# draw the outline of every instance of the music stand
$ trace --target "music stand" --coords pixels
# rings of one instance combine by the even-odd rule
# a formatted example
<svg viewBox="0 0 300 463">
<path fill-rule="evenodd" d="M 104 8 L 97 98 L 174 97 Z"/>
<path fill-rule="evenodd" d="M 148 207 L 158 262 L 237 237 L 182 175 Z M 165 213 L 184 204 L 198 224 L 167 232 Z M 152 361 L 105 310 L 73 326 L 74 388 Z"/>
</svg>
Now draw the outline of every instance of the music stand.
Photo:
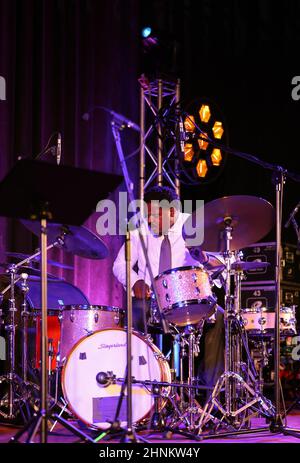
<svg viewBox="0 0 300 463">
<path fill-rule="evenodd" d="M 22 219 L 39 220 L 41 228 L 40 234 L 41 250 L 41 268 L 42 272 L 41 285 L 42 314 L 41 345 L 41 373 L 40 406 L 39 412 L 10 440 L 15 443 L 28 430 L 27 442 L 31 442 L 40 428 L 40 443 L 47 443 L 47 423 L 50 418 L 57 420 L 66 428 L 85 441 L 94 442 L 91 438 L 77 429 L 61 417 L 55 414 L 48 414 L 48 406 L 47 402 L 48 394 L 47 379 L 48 375 L 47 356 L 48 343 L 47 328 L 47 222 L 51 222 L 68 225 L 81 225 L 96 209 L 97 203 L 108 196 L 122 181 L 122 176 L 67 166 L 59 166 L 36 160 L 23 159 L 18 161 L 0 184 L 0 197 L 5 199 L 0 204 L 0 216 Z"/>
</svg>

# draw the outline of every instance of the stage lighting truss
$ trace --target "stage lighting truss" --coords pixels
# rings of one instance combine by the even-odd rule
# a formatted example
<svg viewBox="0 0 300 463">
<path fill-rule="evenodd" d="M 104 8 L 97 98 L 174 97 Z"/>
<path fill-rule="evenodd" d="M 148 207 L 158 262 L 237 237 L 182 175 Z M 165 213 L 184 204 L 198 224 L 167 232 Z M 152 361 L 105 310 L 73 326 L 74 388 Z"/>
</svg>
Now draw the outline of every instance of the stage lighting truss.
<svg viewBox="0 0 300 463">
<path fill-rule="evenodd" d="M 214 144 L 227 145 L 227 131 L 225 127 L 224 117 L 218 107 L 212 102 L 197 100 L 191 104 L 185 112 L 184 123 L 185 136 L 182 160 L 181 176 L 185 175 L 192 183 L 205 183 L 210 182 L 220 175 L 224 167 L 226 160 L 226 153 Z"/>
<path fill-rule="evenodd" d="M 140 198 L 142 199 L 144 191 L 154 182 L 160 185 L 167 183 L 179 193 L 180 188 L 179 161 L 177 154 L 176 131 L 176 112 L 179 107 L 180 91 L 180 79 L 175 80 L 157 79 L 150 82 L 145 76 L 141 76 L 139 82 L 141 87 L 140 110 L 141 141 L 140 148 Z"/>
</svg>

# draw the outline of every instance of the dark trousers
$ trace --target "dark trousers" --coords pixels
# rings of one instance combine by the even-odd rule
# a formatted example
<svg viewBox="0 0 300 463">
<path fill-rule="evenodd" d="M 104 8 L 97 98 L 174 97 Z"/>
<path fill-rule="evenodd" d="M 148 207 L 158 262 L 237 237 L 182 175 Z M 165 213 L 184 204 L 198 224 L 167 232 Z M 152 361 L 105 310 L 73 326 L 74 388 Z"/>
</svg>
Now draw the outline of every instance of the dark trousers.
<svg viewBox="0 0 300 463">
<path fill-rule="evenodd" d="M 207 386 L 211 387 L 215 385 L 217 380 L 224 370 L 224 346 L 225 342 L 224 317 L 221 307 L 216 313 L 216 319 L 215 323 L 211 323 L 205 322 L 203 332 L 200 343 L 200 354 L 196 361 L 195 370 L 198 378 L 201 384 Z M 145 319 L 148 320 L 150 313 L 150 303 L 151 302 L 133 298 L 133 328 L 139 332 L 144 333 L 148 331 L 145 327 Z M 170 339 L 166 340 L 167 349 L 168 351 L 171 345 Z"/>
<path fill-rule="evenodd" d="M 203 333 L 200 343 L 200 352 L 198 364 L 198 378 L 201 384 L 207 386 L 211 387 L 215 385 L 218 378 L 224 371 L 224 352 L 225 340 L 224 317 L 222 310 L 217 310 L 216 315 L 216 322 L 212 324 L 206 323 L 204 324 Z"/>
</svg>

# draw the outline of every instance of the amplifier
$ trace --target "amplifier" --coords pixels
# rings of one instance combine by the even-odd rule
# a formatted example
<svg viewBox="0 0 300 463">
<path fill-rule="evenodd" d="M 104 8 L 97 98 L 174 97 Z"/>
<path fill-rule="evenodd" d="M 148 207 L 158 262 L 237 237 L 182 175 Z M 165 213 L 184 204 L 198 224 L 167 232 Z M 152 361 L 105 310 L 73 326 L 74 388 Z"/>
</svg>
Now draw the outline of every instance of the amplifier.
<svg viewBox="0 0 300 463">
<path fill-rule="evenodd" d="M 242 249 L 244 261 L 268 262 L 271 264 L 266 268 L 258 268 L 254 270 L 245 271 L 245 279 L 243 283 L 245 285 L 253 285 L 253 283 L 262 285 L 266 284 L 270 285 L 275 283 L 276 247 L 276 242 L 268 242 L 266 243 L 258 243 Z M 300 285 L 300 251 L 295 245 L 289 244 L 282 244 L 281 282 L 285 284 L 291 283 Z"/>
<path fill-rule="evenodd" d="M 268 310 L 274 310 L 275 308 L 276 295 L 275 292 L 275 285 L 261 285 L 261 281 L 253 282 L 251 286 L 242 284 L 241 297 L 242 309 L 247 308 L 257 308 L 264 307 Z M 288 307 L 295 305 L 300 307 L 300 285 L 289 285 L 281 284 L 281 306 Z"/>
</svg>

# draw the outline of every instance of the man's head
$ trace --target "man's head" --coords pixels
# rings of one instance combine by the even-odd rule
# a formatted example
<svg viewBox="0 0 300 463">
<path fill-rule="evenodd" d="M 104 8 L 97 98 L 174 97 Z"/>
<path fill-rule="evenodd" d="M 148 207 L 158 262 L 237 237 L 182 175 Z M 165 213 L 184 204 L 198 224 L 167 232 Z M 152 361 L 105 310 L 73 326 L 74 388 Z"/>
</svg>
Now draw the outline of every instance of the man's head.
<svg viewBox="0 0 300 463">
<path fill-rule="evenodd" d="M 168 187 L 158 186 L 154 186 L 145 192 L 144 200 L 147 205 L 148 221 L 149 226 L 151 229 L 153 234 L 158 235 L 167 234 L 168 230 L 172 227 L 177 219 L 178 212 L 180 209 L 179 197 L 174 190 Z"/>
</svg>

